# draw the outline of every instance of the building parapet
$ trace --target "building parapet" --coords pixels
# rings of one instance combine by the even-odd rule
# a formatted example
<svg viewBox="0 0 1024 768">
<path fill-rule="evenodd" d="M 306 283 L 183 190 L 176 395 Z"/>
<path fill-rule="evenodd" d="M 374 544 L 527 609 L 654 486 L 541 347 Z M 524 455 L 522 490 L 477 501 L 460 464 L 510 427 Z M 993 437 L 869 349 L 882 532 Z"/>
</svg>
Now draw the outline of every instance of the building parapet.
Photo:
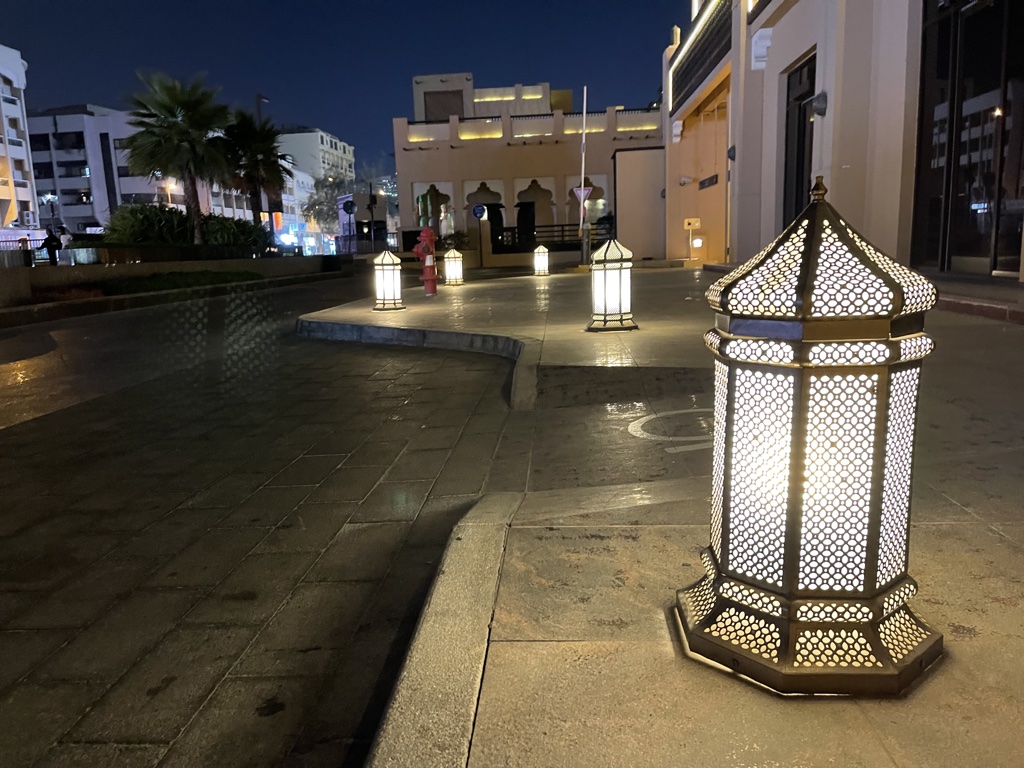
<svg viewBox="0 0 1024 768">
<path fill-rule="evenodd" d="M 404 149 L 427 148 L 432 144 L 449 144 L 487 140 L 522 140 L 536 138 L 567 139 L 580 136 L 583 129 L 583 113 L 564 113 L 557 109 L 552 113 L 529 115 L 515 115 L 503 114 L 499 117 L 463 118 L 453 115 L 445 122 L 412 122 L 402 118 L 396 118 L 396 139 L 408 145 Z M 661 113 L 659 109 L 640 109 L 622 110 L 610 108 L 603 112 L 588 112 L 586 120 L 586 133 L 612 133 L 612 140 L 626 140 L 638 138 L 661 139 Z"/>
<path fill-rule="evenodd" d="M 668 78 L 669 90 L 667 102 L 670 115 L 674 115 L 727 56 L 731 52 L 732 34 L 732 0 L 707 0 L 694 22 L 688 37 L 676 50 L 669 64 Z"/>
</svg>

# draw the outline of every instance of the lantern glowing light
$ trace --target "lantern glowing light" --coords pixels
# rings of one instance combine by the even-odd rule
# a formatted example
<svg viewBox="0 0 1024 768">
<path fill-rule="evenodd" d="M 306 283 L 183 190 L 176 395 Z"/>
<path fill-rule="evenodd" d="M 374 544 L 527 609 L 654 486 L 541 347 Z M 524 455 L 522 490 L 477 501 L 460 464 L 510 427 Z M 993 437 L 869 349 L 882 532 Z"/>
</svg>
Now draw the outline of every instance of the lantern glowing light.
<svg viewBox="0 0 1024 768">
<path fill-rule="evenodd" d="M 593 254 L 591 270 L 592 284 L 592 319 L 585 330 L 592 331 L 631 330 L 638 328 L 631 311 L 631 271 L 633 254 L 616 240 L 612 239 L 603 245 Z"/>
<path fill-rule="evenodd" d="M 853 230 L 825 200 L 820 176 L 807 210 L 767 249 L 711 286 L 706 297 L 719 315 L 704 340 L 716 357 L 710 546 L 701 553 L 705 577 L 677 593 L 680 624 L 691 654 L 711 660 L 778 691 L 792 693 L 894 694 L 902 691 L 942 654 L 942 636 L 922 622 L 906 605 L 918 587 L 907 573 L 912 459 L 921 362 L 934 345 L 923 332 L 924 314 L 937 301 L 934 287 L 923 277 L 884 256 Z"/>
<path fill-rule="evenodd" d="M 402 310 L 406 308 L 402 303 L 401 294 L 401 261 L 397 256 L 389 251 L 384 251 L 373 260 L 375 278 L 376 302 L 373 308 L 375 311 Z"/>
<path fill-rule="evenodd" d="M 461 253 L 454 249 L 450 249 L 444 255 L 445 285 L 450 286 L 458 286 L 463 285 L 464 281 L 463 276 L 463 257 Z"/>
<path fill-rule="evenodd" d="M 534 249 L 534 271 L 535 276 L 544 276 L 549 275 L 549 252 L 547 247 L 540 245 Z"/>
</svg>

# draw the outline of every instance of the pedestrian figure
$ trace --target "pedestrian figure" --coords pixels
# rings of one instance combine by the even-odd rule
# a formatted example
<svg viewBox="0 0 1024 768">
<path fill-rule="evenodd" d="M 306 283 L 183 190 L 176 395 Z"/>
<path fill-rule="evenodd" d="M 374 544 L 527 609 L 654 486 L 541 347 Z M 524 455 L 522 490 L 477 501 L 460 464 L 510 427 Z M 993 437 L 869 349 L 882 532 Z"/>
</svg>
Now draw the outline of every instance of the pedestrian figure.
<svg viewBox="0 0 1024 768">
<path fill-rule="evenodd" d="M 73 237 L 64 226 L 60 226 L 58 232 L 61 245 L 61 250 L 68 250 Z M 70 263 L 73 267 L 75 263 L 73 253 L 70 256 Z"/>
<path fill-rule="evenodd" d="M 46 236 L 39 247 L 40 250 L 45 250 L 48 255 L 50 265 L 55 266 L 58 264 L 57 257 L 57 253 L 61 246 L 61 240 L 55 234 L 51 228 L 46 228 Z"/>
<path fill-rule="evenodd" d="M 19 247 L 23 255 L 23 262 L 25 267 L 32 267 L 34 261 L 29 239 L 28 237 L 23 236 L 18 239 Z"/>
</svg>

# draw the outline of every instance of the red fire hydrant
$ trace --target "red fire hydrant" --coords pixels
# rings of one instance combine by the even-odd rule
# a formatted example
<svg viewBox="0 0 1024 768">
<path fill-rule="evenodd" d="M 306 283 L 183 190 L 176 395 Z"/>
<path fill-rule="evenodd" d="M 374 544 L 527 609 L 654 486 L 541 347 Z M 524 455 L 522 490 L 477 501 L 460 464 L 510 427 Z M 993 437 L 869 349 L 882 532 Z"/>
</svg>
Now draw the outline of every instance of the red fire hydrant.
<svg viewBox="0 0 1024 768">
<path fill-rule="evenodd" d="M 424 284 L 426 296 L 436 296 L 438 277 L 435 262 L 435 251 L 434 247 L 435 235 L 431 228 L 425 226 L 418 236 L 418 244 L 412 248 L 423 263 L 423 271 L 420 279 Z"/>
</svg>

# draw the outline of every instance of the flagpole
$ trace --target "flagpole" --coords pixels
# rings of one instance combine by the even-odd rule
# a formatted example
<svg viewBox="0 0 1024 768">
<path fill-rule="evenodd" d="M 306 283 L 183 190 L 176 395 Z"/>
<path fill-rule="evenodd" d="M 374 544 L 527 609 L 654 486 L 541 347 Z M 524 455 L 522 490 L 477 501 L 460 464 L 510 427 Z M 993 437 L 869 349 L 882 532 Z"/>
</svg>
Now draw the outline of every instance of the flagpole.
<svg viewBox="0 0 1024 768">
<path fill-rule="evenodd" d="M 581 175 L 579 185 L 581 189 L 586 186 L 585 166 L 586 148 L 587 97 L 587 85 L 583 86 L 583 105 L 581 143 Z M 585 217 L 585 198 L 580 194 L 580 217 L 579 236 L 583 238 L 583 233 Z"/>
</svg>

